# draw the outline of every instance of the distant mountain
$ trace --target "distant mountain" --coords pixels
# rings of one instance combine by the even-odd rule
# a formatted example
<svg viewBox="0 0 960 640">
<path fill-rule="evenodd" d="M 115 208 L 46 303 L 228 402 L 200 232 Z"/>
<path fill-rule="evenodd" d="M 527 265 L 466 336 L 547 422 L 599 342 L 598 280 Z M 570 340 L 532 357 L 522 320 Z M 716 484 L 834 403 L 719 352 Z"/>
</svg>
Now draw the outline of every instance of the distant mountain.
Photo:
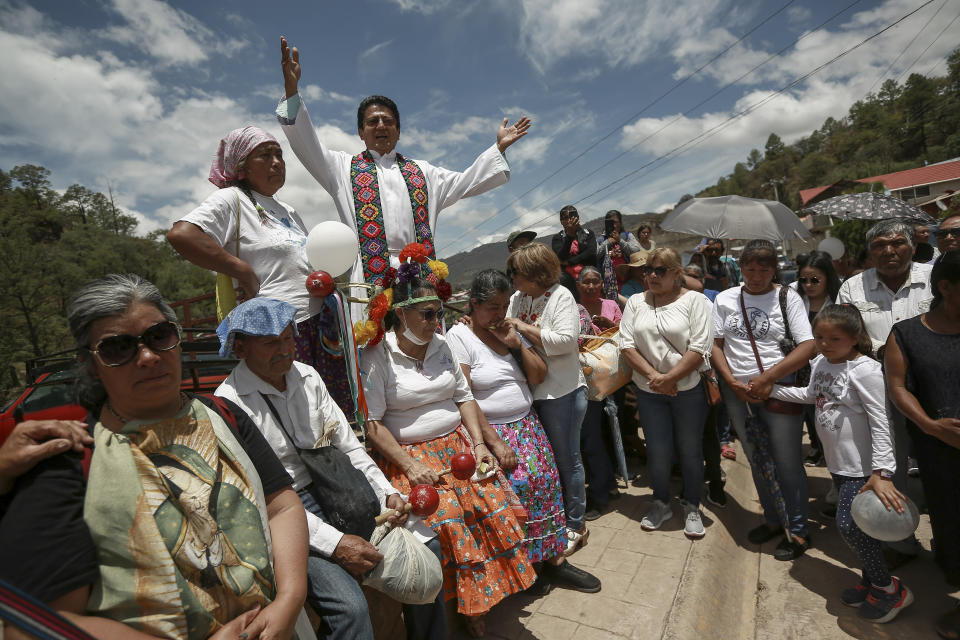
<svg viewBox="0 0 960 640">
<path fill-rule="evenodd" d="M 450 282 L 455 290 L 469 287 L 475 275 L 485 269 L 493 268 L 504 270 L 508 254 L 505 240 L 484 244 L 469 251 L 457 253 L 445 259 L 450 271 Z M 667 213 L 648 212 L 639 214 L 628 214 L 623 216 L 624 227 L 634 233 L 641 222 L 653 226 L 652 238 L 658 245 L 671 246 L 682 251 L 691 249 L 700 241 L 698 237 L 662 231 L 658 224 L 666 217 Z M 602 216 L 585 222 L 584 226 L 599 235 L 603 232 L 604 220 Z M 536 240 L 549 246 L 552 235 L 560 231 L 559 220 L 555 229 L 544 235 L 538 236 Z"/>
</svg>

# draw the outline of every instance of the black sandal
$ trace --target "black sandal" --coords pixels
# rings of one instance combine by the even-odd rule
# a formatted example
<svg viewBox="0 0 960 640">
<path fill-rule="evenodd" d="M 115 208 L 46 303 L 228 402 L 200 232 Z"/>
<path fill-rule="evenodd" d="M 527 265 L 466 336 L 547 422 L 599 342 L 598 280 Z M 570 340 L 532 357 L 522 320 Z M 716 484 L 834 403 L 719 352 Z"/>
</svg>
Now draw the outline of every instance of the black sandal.
<svg viewBox="0 0 960 640">
<path fill-rule="evenodd" d="M 793 539 L 786 538 L 779 543 L 774 552 L 775 559 L 783 561 L 793 560 L 804 554 L 804 552 L 810 548 L 810 538 L 808 535 L 804 541 L 800 543 Z"/>
</svg>

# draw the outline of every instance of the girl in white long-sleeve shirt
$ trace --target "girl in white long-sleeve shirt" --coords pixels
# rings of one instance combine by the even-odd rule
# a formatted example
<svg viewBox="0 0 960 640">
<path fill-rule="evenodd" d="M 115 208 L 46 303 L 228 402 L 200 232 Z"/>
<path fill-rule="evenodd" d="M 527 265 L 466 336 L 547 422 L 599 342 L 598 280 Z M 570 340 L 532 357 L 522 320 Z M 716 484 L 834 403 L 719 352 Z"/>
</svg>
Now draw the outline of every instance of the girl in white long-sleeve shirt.
<svg viewBox="0 0 960 640">
<path fill-rule="evenodd" d="M 871 343 L 859 312 L 853 305 L 831 305 L 821 310 L 814 320 L 813 333 L 821 355 L 813 360 L 811 382 L 807 388 L 775 386 L 771 395 L 782 400 L 816 405 L 816 426 L 827 465 L 839 495 L 836 522 L 842 537 L 857 555 L 862 567 L 862 580 L 856 587 L 845 589 L 840 596 L 844 604 L 859 607 L 860 616 L 874 622 L 888 622 L 913 601 L 913 595 L 897 578 L 890 575 L 883 556 L 880 542 L 864 533 L 852 519 L 851 506 L 855 495 L 872 489 L 887 508 L 902 512 L 904 498 L 894 487 L 891 479 L 895 466 L 891 426 L 887 418 L 884 381 L 880 363 L 867 356 Z"/>
</svg>

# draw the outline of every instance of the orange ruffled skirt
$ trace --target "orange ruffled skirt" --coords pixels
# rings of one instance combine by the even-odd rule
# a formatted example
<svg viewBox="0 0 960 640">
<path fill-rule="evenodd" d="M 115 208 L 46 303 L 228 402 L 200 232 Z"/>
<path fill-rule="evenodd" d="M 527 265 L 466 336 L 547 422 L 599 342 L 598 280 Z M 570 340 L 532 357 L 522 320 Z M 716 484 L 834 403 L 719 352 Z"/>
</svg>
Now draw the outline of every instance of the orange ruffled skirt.
<svg viewBox="0 0 960 640">
<path fill-rule="evenodd" d="M 537 577 L 523 547 L 524 530 L 511 505 L 517 499 L 500 471 L 494 475 L 477 483 L 454 478 L 452 474 L 444 475 L 437 487 L 440 505 L 434 514 L 424 519 L 437 535 L 443 551 L 444 599 L 456 598 L 458 612 L 468 616 L 481 616 L 506 597 L 529 587 Z M 410 445 L 401 445 L 412 458 L 438 472 L 448 468 L 450 459 L 462 451 L 472 452 L 473 443 L 463 426 L 451 433 L 426 442 Z M 379 456 L 374 458 L 394 487 L 406 496 L 412 487 L 400 468 Z"/>
</svg>

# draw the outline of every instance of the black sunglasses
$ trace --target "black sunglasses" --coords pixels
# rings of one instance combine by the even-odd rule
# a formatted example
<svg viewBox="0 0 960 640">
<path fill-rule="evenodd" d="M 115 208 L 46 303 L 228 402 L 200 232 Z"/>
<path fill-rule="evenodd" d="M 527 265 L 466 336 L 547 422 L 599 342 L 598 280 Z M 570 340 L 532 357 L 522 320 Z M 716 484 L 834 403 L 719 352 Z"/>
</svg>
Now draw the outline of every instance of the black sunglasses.
<svg viewBox="0 0 960 640">
<path fill-rule="evenodd" d="M 948 237 L 955 238 L 960 238 L 960 227 L 954 227 L 956 228 L 943 229 L 939 229 L 935 232 L 935 236 L 939 239 L 944 239 Z"/>
<path fill-rule="evenodd" d="M 413 308 L 411 310 L 420 314 L 426 322 L 431 322 L 438 321 L 442 318 L 443 312 L 442 308 L 421 309 Z"/>
<path fill-rule="evenodd" d="M 648 275 L 651 274 L 655 275 L 659 278 L 663 278 L 669 271 L 667 267 L 661 265 L 656 267 L 648 267 Z"/>
<path fill-rule="evenodd" d="M 179 325 L 170 321 L 163 321 L 148 328 L 139 336 L 124 334 L 109 336 L 100 340 L 94 348 L 90 350 L 98 359 L 103 366 L 110 367 L 121 366 L 133 360 L 139 352 L 139 345 L 142 344 L 155 353 L 170 351 L 181 344 L 181 334 Z"/>
<path fill-rule="evenodd" d="M 797 280 L 802 286 L 809 283 L 815 285 L 820 284 L 821 280 L 817 277 L 801 277 Z"/>
</svg>

